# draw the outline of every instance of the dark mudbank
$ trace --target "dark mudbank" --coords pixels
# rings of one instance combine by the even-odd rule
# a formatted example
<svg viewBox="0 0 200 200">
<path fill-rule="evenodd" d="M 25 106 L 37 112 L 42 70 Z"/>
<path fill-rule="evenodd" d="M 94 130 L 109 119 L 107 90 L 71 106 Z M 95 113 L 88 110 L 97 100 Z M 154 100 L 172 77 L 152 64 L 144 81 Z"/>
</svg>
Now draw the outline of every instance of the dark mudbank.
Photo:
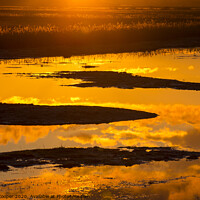
<svg viewBox="0 0 200 200">
<path fill-rule="evenodd" d="M 28 104 L 0 104 L 0 125 L 52 125 L 75 124 L 94 124 L 107 123 L 119 121 L 135 120 L 140 119 L 152 118 L 157 116 L 156 114 L 140 111 L 131 110 L 127 109 L 115 108 L 104 107 L 90 106 L 74 106 L 70 105 L 66 106 L 43 106 Z"/>
<path fill-rule="evenodd" d="M 19 168 L 36 165 L 41 165 L 49 163 L 53 164 L 57 164 L 61 167 L 68 168 L 76 167 L 80 167 L 83 165 L 91 165 L 95 166 L 100 165 L 125 166 L 131 166 L 136 164 L 140 164 L 152 161 L 172 161 L 179 160 L 183 158 L 187 158 L 191 160 L 192 157 L 196 158 L 200 157 L 200 152 L 196 152 L 182 151 L 174 149 L 170 147 L 126 147 L 115 149 L 106 149 L 98 147 L 88 148 L 69 148 L 59 147 L 61 148 L 47 149 L 41 149 L 31 150 L 19 151 L 4 153 L 0 153 L 0 166 L 11 166 Z"/>
<path fill-rule="evenodd" d="M 61 71 L 49 74 L 48 73 L 34 74 L 26 73 L 28 74 L 17 74 L 21 76 L 25 75 L 30 77 L 41 78 L 50 78 L 73 79 L 80 79 L 84 82 L 80 83 L 71 85 L 61 85 L 64 86 L 69 86 L 84 87 L 82 88 L 89 87 L 95 87 L 108 88 L 112 87 L 125 89 L 144 88 L 168 88 L 184 90 L 200 90 L 200 83 L 189 82 L 185 82 L 171 79 L 166 79 L 156 78 L 137 76 L 138 75 L 133 76 L 132 74 L 124 72 L 118 73 L 119 72 L 105 71 Z"/>
</svg>

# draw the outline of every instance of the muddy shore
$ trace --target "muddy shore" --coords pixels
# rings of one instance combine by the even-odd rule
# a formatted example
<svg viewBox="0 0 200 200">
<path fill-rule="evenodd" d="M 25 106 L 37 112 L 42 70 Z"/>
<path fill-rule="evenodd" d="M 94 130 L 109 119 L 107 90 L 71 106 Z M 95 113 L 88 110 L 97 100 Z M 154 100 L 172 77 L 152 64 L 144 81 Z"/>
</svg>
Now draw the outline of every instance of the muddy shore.
<svg viewBox="0 0 200 200">
<path fill-rule="evenodd" d="M 67 85 L 60 85 L 63 86 L 73 86 L 85 88 L 88 87 L 93 87 L 110 88 L 112 87 L 124 89 L 145 88 L 167 88 L 183 90 L 200 90 L 200 83 L 190 82 L 185 82 L 177 80 L 169 79 L 154 78 L 150 77 L 144 77 L 135 75 L 135 76 L 129 73 L 123 72 L 117 73 L 119 72 L 105 71 L 58 71 L 60 72 L 48 73 L 38 73 L 34 74 L 30 73 L 23 73 L 16 74 L 19 76 L 26 76 L 36 78 L 44 78 L 67 79 L 76 79 L 84 81 L 82 82 L 77 84 Z"/>
<path fill-rule="evenodd" d="M 0 153 L 0 171 L 8 171 L 10 168 L 10 166 L 18 168 L 21 168 L 35 165 L 54 164 L 58 164 L 58 167 L 69 168 L 76 167 L 80 167 L 86 165 L 90 165 L 94 166 L 101 165 L 124 166 L 131 166 L 136 164 L 140 164 L 153 161 L 176 161 L 185 158 L 188 160 L 197 159 L 200 157 L 200 152 L 193 152 L 177 150 L 170 147 L 120 147 L 116 149 L 109 149 L 97 147 L 89 148 L 69 148 L 59 147 L 61 148 L 47 149 L 37 149 L 33 150 L 17 151 L 4 153 Z"/>
<path fill-rule="evenodd" d="M 97 124 L 114 122 L 118 121 L 122 121 L 142 119 L 153 118 L 157 116 L 156 114 L 152 113 L 145 112 L 126 109 L 105 107 L 91 106 L 74 106 L 70 105 L 66 106 L 44 106 L 28 104 L 4 104 L 0 103 L 0 125 L 53 125 L 76 124 Z"/>
</svg>

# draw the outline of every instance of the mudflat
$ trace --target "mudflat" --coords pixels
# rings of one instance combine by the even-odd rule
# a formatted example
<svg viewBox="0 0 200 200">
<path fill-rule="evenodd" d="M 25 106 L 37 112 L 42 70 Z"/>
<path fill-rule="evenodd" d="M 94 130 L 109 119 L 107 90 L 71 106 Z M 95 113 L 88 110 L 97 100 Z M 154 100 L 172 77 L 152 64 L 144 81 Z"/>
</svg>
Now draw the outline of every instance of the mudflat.
<svg viewBox="0 0 200 200">
<path fill-rule="evenodd" d="M 46 106 L 27 104 L 4 104 L 0 103 L 0 124 L 3 125 L 52 125 L 75 124 L 94 124 L 107 123 L 119 121 L 135 120 L 140 119 L 153 118 L 157 116 L 157 114 L 127 109 L 115 108 L 106 107 L 90 106 L 74 106 L 70 105 L 64 106 Z"/>
<path fill-rule="evenodd" d="M 124 166 L 131 166 L 136 164 L 140 164 L 153 161 L 166 161 L 179 160 L 185 158 L 189 160 L 196 159 L 200 158 L 200 152 L 194 152 L 177 150 L 170 147 L 120 147 L 116 149 L 109 149 L 97 147 L 90 148 L 69 148 L 59 147 L 61 148 L 45 149 L 37 149 L 33 150 L 17 151 L 4 153 L 0 153 L 0 171 L 8 171 L 10 166 L 20 168 L 36 165 L 53 164 L 58 164 L 59 167 L 69 168 L 76 167 L 80 167 L 83 165 L 94 165 L 92 166 L 101 165 Z"/>
<path fill-rule="evenodd" d="M 58 71 L 60 72 L 48 73 L 39 73 L 35 74 L 29 73 L 22 73 L 17 75 L 22 76 L 26 75 L 24 76 L 39 78 L 45 78 L 68 79 L 79 79 L 83 81 L 83 82 L 77 84 L 67 85 L 61 85 L 64 86 L 73 86 L 85 88 L 88 87 L 93 87 L 110 88 L 112 87 L 124 89 L 145 88 L 167 88 L 183 90 L 195 90 L 199 91 L 200 89 L 200 83 L 192 82 L 186 82 L 177 80 L 169 79 L 156 78 L 148 77 L 144 77 L 136 75 L 135 76 L 129 73 L 124 72 L 100 71 Z"/>
</svg>

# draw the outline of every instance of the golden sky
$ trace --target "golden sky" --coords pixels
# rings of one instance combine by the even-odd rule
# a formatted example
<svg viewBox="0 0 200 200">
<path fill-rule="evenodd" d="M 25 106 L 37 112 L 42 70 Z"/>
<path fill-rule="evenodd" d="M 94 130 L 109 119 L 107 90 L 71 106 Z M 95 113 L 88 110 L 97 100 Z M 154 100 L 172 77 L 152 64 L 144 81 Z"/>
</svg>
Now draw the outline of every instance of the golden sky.
<svg viewBox="0 0 200 200">
<path fill-rule="evenodd" d="M 115 5 L 124 5 L 143 6 L 183 6 L 200 7 L 200 1 L 198 0 L 0 0 L 0 5 L 10 5 L 10 6 L 20 5 L 47 6 L 73 6 L 96 6 Z"/>
</svg>

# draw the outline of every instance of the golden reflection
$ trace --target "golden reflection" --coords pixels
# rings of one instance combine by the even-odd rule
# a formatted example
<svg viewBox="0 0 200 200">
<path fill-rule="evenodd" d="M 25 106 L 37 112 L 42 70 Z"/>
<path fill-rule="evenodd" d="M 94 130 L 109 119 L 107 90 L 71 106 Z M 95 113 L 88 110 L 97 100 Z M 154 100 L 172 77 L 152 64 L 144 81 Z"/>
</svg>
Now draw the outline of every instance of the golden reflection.
<svg viewBox="0 0 200 200">
<path fill-rule="evenodd" d="M 73 140 L 79 143 L 84 144 L 89 143 L 93 145 L 97 144 L 101 146 L 106 146 L 102 141 L 107 140 L 107 146 L 119 145 L 123 145 L 150 146 L 178 146 L 182 148 L 200 149 L 200 147 L 198 143 L 200 135 L 200 106 L 171 105 L 155 106 L 151 106 L 145 106 L 140 108 L 150 112 L 154 112 L 160 115 L 159 117 L 153 119 L 149 119 L 125 122 L 121 122 L 113 123 L 109 125 L 99 125 L 97 130 L 84 131 L 83 129 L 79 130 L 79 126 L 73 133 L 64 135 L 60 139 L 65 139 Z"/>
<path fill-rule="evenodd" d="M 0 63 L 2 67 L 10 66 L 14 65 L 24 67 L 28 65 L 30 67 L 39 66 L 42 64 L 45 66 L 49 66 L 53 67 L 54 64 L 58 66 L 59 65 L 82 64 L 89 64 L 93 65 L 97 64 L 108 64 L 113 62 L 122 61 L 122 62 L 128 59 L 127 63 L 131 61 L 136 61 L 140 58 L 142 58 L 138 61 L 142 62 L 143 59 L 146 59 L 143 61 L 145 64 L 145 60 L 151 59 L 155 62 L 156 59 L 158 62 L 162 61 L 157 59 L 162 57 L 164 58 L 168 58 L 172 57 L 175 63 L 177 60 L 176 61 L 177 57 L 181 65 L 182 64 L 186 65 L 180 60 L 185 59 L 189 59 L 190 61 L 195 60 L 199 58 L 199 48 L 188 48 L 190 49 L 184 48 L 186 49 L 162 49 L 154 51 L 148 52 L 127 53 L 109 54 L 103 54 L 79 56 L 73 56 L 69 58 L 59 57 L 52 57 L 32 58 L 18 59 L 0 60 Z M 161 65 L 165 63 L 160 63 Z"/>
<path fill-rule="evenodd" d="M 112 71 L 119 72 L 125 72 L 133 74 L 147 74 L 155 72 L 159 69 L 157 68 L 152 68 L 154 69 L 148 68 L 141 68 L 131 69 L 123 68 L 121 69 L 116 69 L 118 70 L 113 69 Z"/>
<path fill-rule="evenodd" d="M 199 60 L 200 56 L 199 49 L 165 49 L 149 53 L 134 53 L 112 54 L 81 56 L 74 56 L 69 58 L 59 57 L 48 58 L 4 60 L 0 60 L 1 70 L 0 88 L 1 90 L 0 101 L 6 103 L 29 103 L 43 105 L 76 105 L 99 106 L 113 107 L 140 110 L 156 113 L 160 117 L 153 119 L 97 125 L 73 126 L 29 127 L 29 128 L 17 126 L 1 126 L 0 139 L 0 150 L 5 151 L 10 148 L 8 142 L 13 142 L 17 145 L 22 143 L 23 138 L 25 138 L 24 148 L 32 148 L 40 142 L 40 146 L 58 146 L 62 145 L 69 146 L 92 146 L 96 145 L 106 147 L 113 147 L 121 145 L 154 146 L 176 146 L 183 148 L 200 149 L 198 142 L 199 138 L 200 124 L 200 109 L 199 105 L 200 93 L 196 91 L 184 91 L 168 89 L 141 89 L 125 90 L 113 88 L 81 88 L 61 86 L 82 82 L 79 80 L 50 79 L 38 79 L 26 77 L 18 74 L 23 73 L 52 73 L 56 71 L 79 71 L 83 70 L 115 71 L 123 71 L 139 75 L 167 78 L 173 79 L 195 81 L 200 80 L 199 73 Z M 82 66 L 93 66 L 94 68 L 85 68 Z"/>
<path fill-rule="evenodd" d="M 143 75 L 153 77 L 157 77 L 175 79 L 189 81 L 199 81 L 199 49 L 164 49 L 147 54 L 143 53 L 103 54 L 105 55 L 76 56 L 69 58 L 57 57 L 49 58 L 5 60 L 0 61 L 1 69 L 0 80 L 0 88 L 1 90 L 0 101 L 6 103 L 27 103 L 51 105 L 72 104 L 112 106 L 117 107 L 129 107 L 133 104 L 190 104 L 199 105 L 199 92 L 180 91 L 168 90 L 150 90 L 152 89 L 144 90 L 137 89 L 131 90 L 108 89 L 94 88 L 89 88 L 85 89 L 72 87 L 60 86 L 63 85 L 69 85 L 81 83 L 81 80 L 67 79 L 36 79 L 23 76 L 19 76 L 19 73 L 48 73 L 52 73 L 56 71 L 75 71 L 86 70 L 114 71 L 131 73 L 134 75 Z M 96 67 L 88 69 L 82 67 L 87 65 Z M 5 84 L 7 89 L 5 91 Z"/>
<path fill-rule="evenodd" d="M 6 60 L 1 60 L 0 63 L 2 69 L 1 70 L 2 73 L 50 73 L 57 71 L 81 71 L 85 70 L 102 71 L 111 71 L 124 72 L 131 73 L 135 75 L 149 75 L 147 76 L 175 79 L 189 81 L 198 81 L 199 79 L 198 71 L 199 67 L 199 58 L 200 56 L 199 49 L 163 49 L 165 50 L 160 50 L 149 53 L 131 53 L 109 54 L 96 55 L 82 56 L 75 56 L 68 58 L 58 57 L 46 58 L 48 57 L 31 59 L 31 58 L 24 59 Z M 94 66 L 94 68 L 85 69 L 84 66 Z"/>
<path fill-rule="evenodd" d="M 0 126 L 0 144 L 5 146 L 1 146 L 1 151 L 5 151 L 9 146 L 9 142 L 13 142 L 17 145 L 25 137 L 26 144 L 25 148 L 41 145 L 41 140 L 39 139 L 43 138 L 42 143 L 45 147 L 51 146 L 49 147 L 57 147 L 61 145 L 66 147 L 71 146 L 98 146 L 105 147 L 129 146 L 175 146 L 184 149 L 200 150 L 199 140 L 200 138 L 200 106 L 174 105 L 132 105 L 127 108 L 142 110 L 157 113 L 159 116 L 153 119 L 146 119 L 133 121 L 119 122 L 107 124 L 93 125 L 76 125 L 54 126 L 39 127 L 37 126 L 28 127 L 24 126 Z"/>
<path fill-rule="evenodd" d="M 31 143 L 36 141 L 40 138 L 47 136 L 49 132 L 55 130 L 56 127 L 51 127 L 37 126 L 29 127 L 31 126 L 0 126 L 0 144 L 6 145 L 9 142 L 13 141 L 15 144 L 19 142 L 19 141 L 24 135 L 26 143 Z"/>
<path fill-rule="evenodd" d="M 72 97 L 69 99 L 73 102 L 80 101 L 80 98 L 78 97 Z"/>
<path fill-rule="evenodd" d="M 123 121 L 109 124 L 48 126 L 18 126 L 0 125 L 0 152 L 27 149 L 62 147 L 80 147 L 97 146 L 109 148 L 116 148 L 120 146 L 170 146 L 182 149 L 200 151 L 200 92 L 166 89 L 132 89 L 102 88 L 85 88 L 69 87 L 69 85 L 81 83 L 82 80 L 54 78 L 47 78 L 47 75 L 62 71 L 103 71 L 124 72 L 136 75 L 157 78 L 175 79 L 180 81 L 199 82 L 200 78 L 200 48 L 192 49 L 165 49 L 149 52 L 87 55 L 83 56 L 31 58 L 0 60 L 0 103 L 17 103 L 40 105 L 75 105 L 102 106 L 140 110 L 159 114 L 156 118 L 131 121 Z M 191 161 L 155 162 L 130 167 L 114 166 L 83 166 L 70 169 L 59 169 L 58 166 L 44 168 L 40 166 L 34 166 L 29 168 L 17 169 L 11 167 L 12 171 L 4 172 L 0 170 L 0 199 L 7 199 L 5 195 L 14 195 L 10 199 L 66 199 L 67 197 L 75 199 L 136 199 L 169 200 L 200 200 L 200 160 Z M 76 8 L 46 9 L 31 10 L 21 7 L 0 8 L 0 16 L 3 20 L 0 26 L 0 36 L 7 38 L 35 36 L 59 37 L 61 43 L 68 43 L 70 37 L 75 39 L 88 38 L 90 34 L 94 35 L 94 39 L 103 33 L 110 35 L 123 36 L 125 32 L 141 34 L 154 30 L 186 30 L 198 28 L 200 24 L 199 15 L 192 16 L 192 10 L 188 11 L 186 17 L 180 12 L 176 10 L 161 10 L 157 8 L 132 8 L 123 6 L 108 8 Z M 179 13 L 179 18 L 175 19 L 174 11 Z M 35 74 L 36 78 L 28 77 L 27 74 Z M 15 176 L 28 177 L 14 180 Z M 5 45 L 11 46 L 15 45 L 11 42 Z M 86 0 L 89 5 L 93 0 Z M 17 23 L 20 18 L 24 23 Z M 40 175 L 32 177 L 35 172 Z M 45 78 L 40 77 L 41 72 Z M 11 21 L 6 23 L 7 18 Z M 38 0 L 33 5 L 37 5 Z M 35 21 L 34 18 L 41 19 Z M 36 195 L 46 195 L 46 197 Z M 82 1 L 77 0 L 78 4 Z M 64 0 L 56 0 L 60 2 Z"/>
<path fill-rule="evenodd" d="M 74 197 L 87 197 L 93 199 L 101 199 L 106 196 L 111 196 L 115 199 L 123 196 L 130 197 L 137 197 L 141 200 L 144 196 L 144 194 L 151 199 L 154 199 L 156 193 L 156 199 L 161 200 L 165 199 L 169 200 L 180 199 L 193 199 L 194 195 L 200 196 L 199 188 L 198 186 L 200 182 L 199 169 L 199 160 L 188 162 L 183 160 L 178 162 L 175 161 L 171 162 L 153 162 L 149 164 L 136 165 L 131 167 L 108 166 L 88 167 L 87 166 L 79 168 L 68 169 L 59 171 L 59 170 L 54 171 L 50 170 L 41 170 L 39 176 L 37 177 L 11 181 L 3 181 L 0 183 L 0 187 L 5 187 L 1 194 L 14 195 L 27 195 L 27 197 L 31 197 L 31 195 L 64 195 Z"/>
<path fill-rule="evenodd" d="M 193 65 L 189 65 L 191 66 L 188 66 L 189 71 L 190 70 L 194 70 L 195 67 Z"/>
<path fill-rule="evenodd" d="M 17 96 L 13 96 L 13 97 L 3 100 L 2 103 L 10 103 L 14 104 L 12 103 L 28 104 L 35 104 L 35 105 L 39 104 L 39 99 L 30 97 L 26 98 L 24 98 Z"/>
</svg>

